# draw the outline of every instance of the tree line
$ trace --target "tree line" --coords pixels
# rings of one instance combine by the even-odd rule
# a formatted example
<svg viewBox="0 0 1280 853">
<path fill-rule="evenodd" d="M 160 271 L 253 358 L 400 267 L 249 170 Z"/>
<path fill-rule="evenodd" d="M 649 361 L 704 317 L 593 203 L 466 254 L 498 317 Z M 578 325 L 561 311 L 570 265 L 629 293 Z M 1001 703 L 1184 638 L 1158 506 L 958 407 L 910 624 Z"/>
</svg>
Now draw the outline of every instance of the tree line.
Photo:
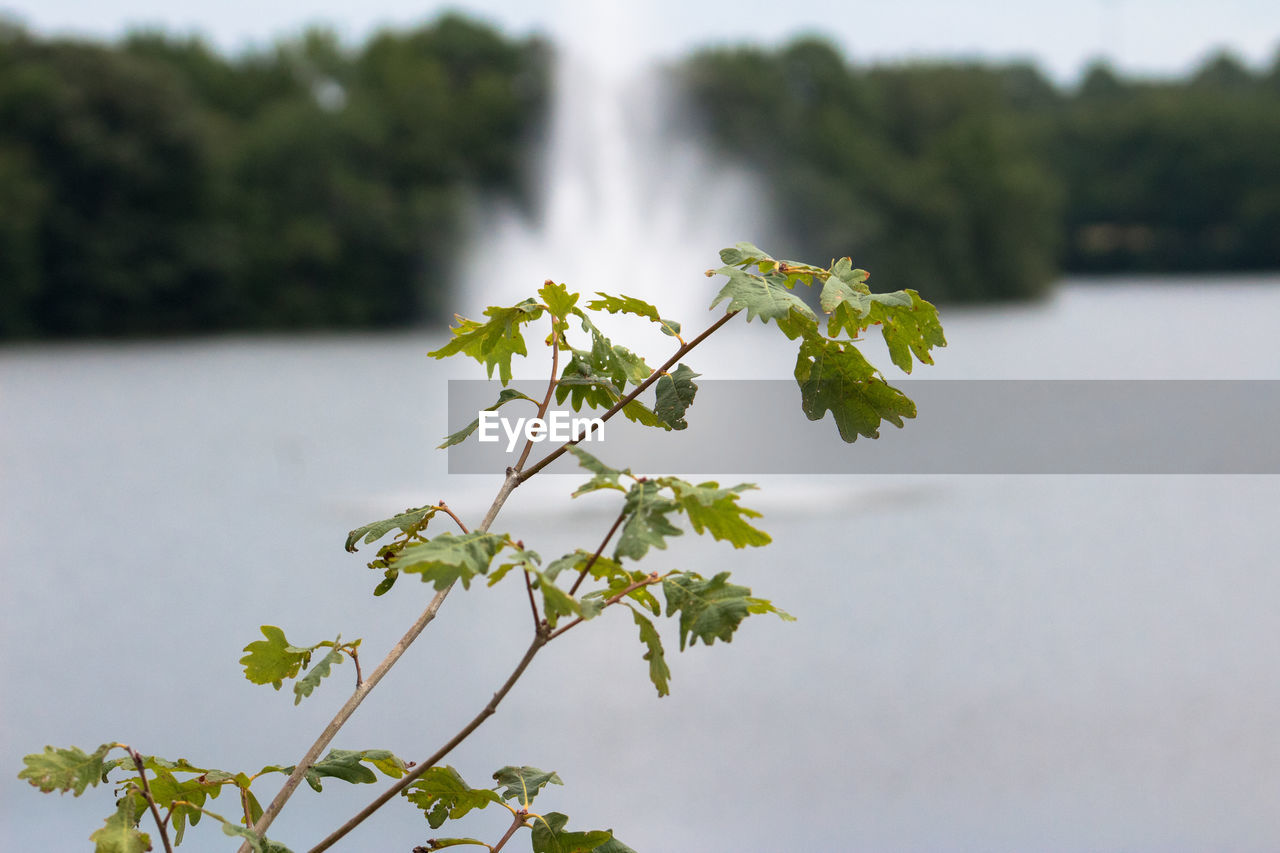
<svg viewBox="0 0 1280 853">
<path fill-rule="evenodd" d="M 39 36 L 0 23 L 0 338 L 175 333 L 223 329 L 374 327 L 403 325 L 440 312 L 469 194 L 494 192 L 525 198 L 529 149 L 546 117 L 552 48 L 538 38 L 514 39 L 455 14 L 413 30 L 380 32 L 353 49 L 318 29 L 263 50 L 228 58 L 198 39 L 139 32 L 111 45 Z M 1183 80 L 1131 81 L 1098 64 L 1071 90 L 1055 86 L 1033 66 L 932 63 L 866 67 L 851 62 L 827 42 L 802 38 L 778 49 L 726 48 L 700 52 L 668 69 L 712 143 L 764 175 L 788 233 L 774 238 L 790 255 L 826 258 L 850 252 L 896 287 L 915 287 L 952 301 L 1021 298 L 1041 293 L 1059 273 L 1280 269 L 1280 59 L 1261 72 L 1221 54 Z"/>
<path fill-rule="evenodd" d="M 1186 80 L 1125 81 L 1104 64 L 1093 65 L 1072 91 L 1056 87 L 1033 66 L 924 63 L 882 67 L 853 66 L 829 43 L 808 38 L 772 51 L 741 47 L 703 52 L 675 70 L 716 142 L 770 176 L 795 255 L 823 257 L 857 247 L 860 266 L 893 273 L 893 285 L 915 287 L 945 299 L 974 301 L 1035 295 L 1063 271 L 1079 273 L 1280 269 L 1280 98 L 1280 53 L 1268 71 L 1254 72 L 1229 55 L 1215 55 Z"/>
</svg>

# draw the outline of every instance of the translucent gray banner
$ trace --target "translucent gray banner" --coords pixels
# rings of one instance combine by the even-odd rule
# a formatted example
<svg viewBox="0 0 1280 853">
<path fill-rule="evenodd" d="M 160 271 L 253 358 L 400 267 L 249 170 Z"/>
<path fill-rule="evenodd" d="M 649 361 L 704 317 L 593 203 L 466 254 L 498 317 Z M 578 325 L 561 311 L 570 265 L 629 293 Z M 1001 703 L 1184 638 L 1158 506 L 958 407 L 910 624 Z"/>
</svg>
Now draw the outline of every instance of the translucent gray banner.
<svg viewBox="0 0 1280 853">
<path fill-rule="evenodd" d="M 712 475 L 801 474 L 1280 474 L 1280 381 L 1238 380 L 1000 380 L 966 381 L 909 380 L 892 383 L 917 402 L 918 416 L 900 429 L 883 423 L 879 439 L 859 438 L 853 445 L 841 441 L 830 412 L 820 421 L 809 421 L 802 410 L 799 387 L 790 380 L 699 380 L 695 402 L 686 415 L 689 427 L 678 432 L 642 427 L 617 415 L 580 446 L 608 464 L 639 472 Z M 523 430 L 507 453 L 518 419 L 536 415 L 536 404 L 516 399 L 489 416 L 487 441 L 479 441 L 479 431 L 449 450 L 449 473 L 498 473 L 517 461 L 525 443 Z M 494 381 L 449 381 L 449 428 L 459 430 L 497 400 L 502 387 Z M 600 414 L 574 411 L 567 404 L 549 409 L 549 426 L 568 436 L 573 420 Z M 535 463 L 564 441 L 536 441 L 526 465 Z M 580 473 L 575 460 L 567 454 L 546 469 L 548 473 Z M 545 391 L 531 381 L 522 391 L 540 400 Z M 641 399 L 652 406 L 652 389 Z"/>
</svg>

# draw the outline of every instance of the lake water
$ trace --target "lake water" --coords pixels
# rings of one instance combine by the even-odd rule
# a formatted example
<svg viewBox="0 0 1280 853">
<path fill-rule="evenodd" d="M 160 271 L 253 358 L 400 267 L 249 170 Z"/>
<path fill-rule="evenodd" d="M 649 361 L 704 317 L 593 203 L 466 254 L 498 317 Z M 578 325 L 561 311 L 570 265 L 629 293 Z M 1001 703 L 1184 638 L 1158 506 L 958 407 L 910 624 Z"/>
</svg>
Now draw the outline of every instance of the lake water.
<svg viewBox="0 0 1280 853">
<path fill-rule="evenodd" d="M 1280 846 L 1280 571 L 1280 476 L 925 476 L 766 478 L 751 496 L 776 544 L 743 552 L 684 537 L 650 559 L 653 568 L 726 569 L 800 618 L 795 624 L 753 617 L 730 645 L 679 652 L 666 630 L 673 695 L 655 698 L 630 618 L 614 613 L 559 640 L 538 658 L 496 716 L 447 760 L 475 785 L 504 763 L 555 768 L 566 782 L 537 801 L 582 828 L 610 826 L 637 851 L 846 850 L 1272 850 Z M 237 338 L 143 344 L 16 347 L 0 350 L 0 552 L 3 556 L 0 849 L 78 850 L 114 806 L 102 788 L 77 799 L 40 795 L 16 778 L 21 755 L 44 746 L 126 741 L 143 751 L 234 770 L 294 762 L 345 697 L 354 673 L 348 664 L 296 709 L 290 693 L 247 684 L 236 661 L 261 624 L 281 625 L 295 643 L 358 636 L 370 667 L 421 609 L 428 590 L 406 580 L 380 600 L 368 596 L 377 578 L 341 548 L 347 529 L 441 497 L 473 521 L 484 511 L 499 477 L 449 476 L 435 445 L 447 431 L 444 380 L 474 373 L 427 360 L 440 336 L 425 333 L 353 337 Z M 1280 278 L 1067 285 L 1047 304 L 946 314 L 949 342 L 930 378 L 1280 379 Z M 481 707 L 522 653 L 528 629 L 523 589 L 513 583 L 452 594 L 437 620 L 334 744 L 343 749 L 386 747 L 411 760 L 427 755 Z M 596 541 L 617 510 L 603 495 L 567 502 L 576 479 L 550 478 L 518 490 L 497 524 L 547 556 Z M 323 798 L 301 790 L 271 834 L 303 851 L 382 789 L 328 781 Z M 753 327 L 688 360 L 696 370 L 726 378 L 789 375 L 790 363 Z M 337 849 L 405 852 L 434 834 L 413 808 L 393 803 Z M 500 815 L 479 814 L 459 831 L 494 841 L 506 827 Z M 186 850 L 232 849 L 212 826 L 189 832 Z M 209 805 L 229 816 L 237 807 L 225 797 Z"/>
</svg>

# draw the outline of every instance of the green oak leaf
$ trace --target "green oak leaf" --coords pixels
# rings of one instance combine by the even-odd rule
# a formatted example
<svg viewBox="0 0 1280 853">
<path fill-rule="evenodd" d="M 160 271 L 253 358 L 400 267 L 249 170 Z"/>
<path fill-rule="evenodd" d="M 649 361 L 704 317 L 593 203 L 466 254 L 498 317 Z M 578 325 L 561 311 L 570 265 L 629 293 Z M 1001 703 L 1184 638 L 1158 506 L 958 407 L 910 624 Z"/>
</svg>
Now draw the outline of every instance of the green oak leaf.
<svg viewBox="0 0 1280 853">
<path fill-rule="evenodd" d="M 712 645 L 717 638 L 729 643 L 740 622 L 750 614 L 749 588 L 728 583 L 729 572 L 721 572 L 708 580 L 695 573 L 688 572 L 664 578 L 663 589 L 667 602 L 667 617 L 679 613 L 680 643 L 681 650 L 701 639 L 705 645 Z"/>
<path fill-rule="evenodd" d="M 289 849 L 282 844 L 266 839 L 250 829 L 208 810 L 202 810 L 204 814 L 220 822 L 223 833 L 229 836 L 243 838 L 255 853 L 292 853 Z"/>
<path fill-rule="evenodd" d="M 562 320 L 566 319 L 573 313 L 581 294 L 568 291 L 566 285 L 547 280 L 537 292 L 542 299 L 553 316 Z"/>
<path fill-rule="evenodd" d="M 377 781 L 377 775 L 362 763 L 367 762 L 391 778 L 401 778 L 405 772 L 405 763 L 387 750 L 372 750 L 354 751 L 333 749 L 322 759 L 306 770 L 304 778 L 315 791 L 322 791 L 321 778 L 331 777 L 354 784 L 373 783 Z M 282 772 L 292 772 L 293 768 L 282 768 Z"/>
<path fill-rule="evenodd" d="M 608 841 L 592 849 L 591 853 L 637 853 L 634 849 L 623 843 L 615 837 Z"/>
<path fill-rule="evenodd" d="M 572 493 L 572 497 L 603 489 L 612 489 L 626 493 L 627 489 L 618 481 L 622 475 L 631 476 L 629 469 L 620 470 L 611 468 L 603 463 L 596 457 L 577 446 L 568 447 L 568 452 L 576 457 L 581 467 L 593 473 L 593 478 Z"/>
<path fill-rule="evenodd" d="M 295 705 L 299 704 L 302 699 L 310 695 L 319 684 L 322 679 L 330 675 L 332 666 L 342 663 L 345 655 L 339 650 L 340 636 L 326 655 L 322 658 L 300 679 L 294 684 L 295 700 Z"/>
<path fill-rule="evenodd" d="M 592 338 L 592 346 L 590 351 L 572 350 L 578 360 L 586 363 L 592 375 L 607 377 L 619 391 L 625 387 L 627 383 L 638 385 L 648 378 L 652 371 L 639 356 L 624 347 L 614 345 L 591 321 L 585 314 L 579 311 L 577 313 L 584 331 L 589 332 Z"/>
<path fill-rule="evenodd" d="M 751 243 L 745 241 L 736 243 L 734 247 L 723 249 L 718 253 L 723 264 L 731 266 L 743 266 L 758 265 L 762 263 L 769 265 L 776 263 L 774 259 L 760 248 Z"/>
<path fill-rule="evenodd" d="M 797 357 L 795 376 L 801 390 L 803 411 L 810 420 L 820 420 L 828 410 L 832 413 L 842 439 L 851 443 L 860 435 L 878 439 L 880 423 L 886 420 L 899 427 L 903 427 L 903 418 L 915 418 L 916 405 L 904 394 L 883 380 L 852 343 L 830 340 L 815 334 L 806 334 Z"/>
<path fill-rule="evenodd" d="M 662 478 L 661 482 L 672 489 L 677 500 L 697 533 L 710 532 L 715 539 L 729 542 L 736 548 L 748 546 L 757 547 L 769 544 L 772 540 L 768 534 L 750 525 L 745 519 L 761 517 L 760 513 L 738 504 L 738 497 L 741 492 L 757 488 L 750 484 L 743 484 L 727 489 L 721 489 L 716 481 L 694 485 L 676 478 Z"/>
<path fill-rule="evenodd" d="M 783 278 L 771 276 L 763 277 L 751 274 L 732 266 L 727 266 L 715 271 L 730 279 L 712 302 L 711 309 L 728 298 L 727 311 L 747 310 L 747 321 L 758 317 L 764 324 L 773 318 L 785 332 L 793 312 L 815 323 L 817 318 L 805 302 L 787 289 Z"/>
<path fill-rule="evenodd" d="M 494 773 L 493 777 L 504 789 L 501 793 L 503 799 L 517 798 L 523 806 L 528 807 L 542 788 L 549 784 L 563 785 L 563 782 L 555 772 L 544 771 L 530 766 L 505 766 Z"/>
<path fill-rule="evenodd" d="M 198 823 L 202 815 L 201 808 L 209 797 L 218 797 L 222 785 L 203 776 L 179 781 L 168 769 L 159 769 L 148 784 L 150 792 L 158 807 L 162 809 L 172 809 L 171 824 L 174 828 L 175 844 L 180 844 L 188 822 L 193 826 Z M 177 799 L 191 805 L 174 804 Z M 136 780 L 130 779 L 132 785 Z"/>
<path fill-rule="evenodd" d="M 870 313 L 870 320 L 881 324 L 882 335 L 889 350 L 891 361 L 908 375 L 912 370 L 912 353 L 921 363 L 934 364 L 930 351 L 934 347 L 946 347 L 946 341 L 935 307 L 920 297 L 917 291 L 908 289 L 894 294 L 877 295 L 885 298 L 873 298 Z M 910 306 L 903 305 L 903 296 L 909 298 Z M 897 301 L 890 301 L 889 297 L 898 297 Z"/>
<path fill-rule="evenodd" d="M 138 829 L 138 823 L 146 808 L 145 801 L 140 794 L 131 794 L 120 798 L 116 812 L 106 819 L 105 825 L 90 835 L 89 839 L 95 843 L 95 853 L 143 853 L 152 849 L 150 837 Z"/>
<path fill-rule="evenodd" d="M 681 505 L 661 495 L 662 485 L 659 481 L 637 481 L 628 492 L 623 512 L 627 515 L 614 554 L 615 559 L 627 558 L 641 560 L 651 547 L 665 550 L 667 537 L 682 535 L 683 531 L 676 527 L 667 519 L 668 514 L 681 510 Z"/>
<path fill-rule="evenodd" d="M 556 812 L 551 812 L 536 818 L 531 830 L 531 840 L 533 853 L 590 853 L 612 838 L 612 832 L 601 830 L 582 832 L 568 832 L 563 829 L 569 820 L 566 815 Z"/>
<path fill-rule="evenodd" d="M 649 427 L 660 427 L 666 429 L 670 429 L 669 425 L 656 415 L 656 413 L 643 404 L 637 399 L 632 399 L 621 408 L 621 413 L 630 421 Z"/>
<path fill-rule="evenodd" d="M 776 615 L 784 621 L 796 621 L 796 617 L 785 611 L 777 607 L 769 600 L 760 598 L 748 597 L 747 602 L 749 613 L 758 615 L 761 614 L 771 613 Z"/>
<path fill-rule="evenodd" d="M 478 429 L 481 421 L 478 417 L 468 425 L 446 437 L 443 443 L 437 446 L 437 449 L 444 449 L 462 442 Z M 501 390 L 497 402 L 481 411 L 485 412 L 498 410 L 507 403 L 519 399 L 527 400 L 537 405 L 536 401 L 516 389 L 506 388 Z"/>
<path fill-rule="evenodd" d="M 254 684 L 270 684 L 279 691 L 285 678 L 295 678 L 303 667 L 307 666 L 314 648 L 303 648 L 292 646 L 286 639 L 283 631 L 275 626 L 265 625 L 259 628 L 267 639 L 252 642 L 243 649 L 247 654 L 238 661 L 245 667 L 245 677 Z"/>
<path fill-rule="evenodd" d="M 594 334 L 591 354 L 592 364 L 596 370 L 605 374 L 612 380 L 617 388 L 622 389 L 626 384 L 639 385 L 653 372 L 642 358 L 624 347 L 614 345 L 602 335 Z"/>
<path fill-rule="evenodd" d="M 679 364 L 674 373 L 665 374 L 656 382 L 656 402 L 654 413 L 669 429 L 680 430 L 686 429 L 688 425 L 684 417 L 686 410 L 692 405 L 698 387 L 692 380 L 699 375 L 683 364 Z"/>
<path fill-rule="evenodd" d="M 720 250 L 721 261 L 727 265 L 741 267 L 756 266 L 762 274 L 775 275 L 782 285 L 790 290 L 798 281 L 810 286 L 814 278 L 824 278 L 829 274 L 827 270 L 803 263 L 775 259 L 751 243 L 741 242 L 731 248 Z"/>
<path fill-rule="evenodd" d="M 408 509 L 391 518 L 370 523 L 351 531 L 348 535 L 345 546 L 347 552 L 357 552 L 356 544 L 362 537 L 365 544 L 373 543 L 392 530 L 398 529 L 407 534 L 417 533 L 426 528 L 428 520 L 440 509 L 437 507 L 421 507 Z M 503 390 L 503 394 L 509 393 Z"/>
<path fill-rule="evenodd" d="M 647 650 L 643 657 L 649 664 L 649 676 L 657 691 L 659 697 L 669 695 L 669 682 L 671 675 L 665 659 L 665 655 L 660 636 L 653 624 L 647 617 L 634 607 L 628 606 L 639 629 L 641 642 L 645 645 Z"/>
<path fill-rule="evenodd" d="M 555 394 L 557 404 L 562 406 L 567 398 L 574 411 L 581 411 L 584 405 L 590 409 L 608 409 L 622 396 L 609 377 L 598 372 L 591 362 L 590 354 L 579 350 L 573 350 L 570 358 L 557 382 Z"/>
<path fill-rule="evenodd" d="M 549 563 L 544 573 L 546 577 L 554 581 L 562 571 L 580 572 L 586 565 L 593 555 L 583 550 L 579 549 Z"/>
<path fill-rule="evenodd" d="M 453 339 L 441 349 L 428 353 L 431 358 L 442 359 L 459 353 L 469 356 L 485 366 L 489 378 L 493 377 L 494 367 L 498 368 L 500 381 L 505 387 L 511 379 L 511 362 L 514 355 L 527 356 L 527 348 L 519 326 L 540 317 L 545 309 L 532 298 L 509 308 L 491 307 L 485 309 L 484 315 L 490 319 L 484 323 L 457 316 L 458 326 L 451 329 Z"/>
<path fill-rule="evenodd" d="M 504 559 L 501 565 L 489 574 L 488 586 L 493 586 L 504 578 L 508 572 L 515 568 L 520 568 L 536 573 L 541 562 L 541 557 L 537 552 L 525 549 L 516 544 L 507 546 L 512 550 Z"/>
<path fill-rule="evenodd" d="M 584 618 L 591 618 L 599 612 L 599 608 L 592 607 L 585 611 L 581 603 L 560 588 L 542 572 L 535 572 L 538 586 L 542 593 L 544 602 L 543 615 L 550 627 L 555 627 L 560 616 L 580 616 Z"/>
<path fill-rule="evenodd" d="M 452 766 L 437 766 L 429 769 L 405 790 L 404 794 L 410 801 L 423 810 L 431 829 L 439 828 L 446 820 L 461 818 L 474 809 L 484 809 L 489 803 L 501 803 L 502 799 L 492 790 L 471 788 Z"/>
<path fill-rule="evenodd" d="M 394 559 L 394 566 L 399 572 L 420 574 L 424 582 L 431 581 L 438 592 L 460 579 L 465 589 L 476 575 L 486 573 L 494 557 L 506 544 L 506 537 L 484 532 L 477 531 L 461 535 L 443 533 L 426 542 L 409 545 Z"/>
<path fill-rule="evenodd" d="M 18 774 L 18 778 L 25 779 L 33 786 L 46 793 L 56 790 L 63 792 L 72 791 L 77 798 L 90 786 L 95 786 L 101 782 L 109 769 L 103 760 L 114 744 L 103 744 L 92 753 L 87 754 L 78 747 L 58 748 L 46 745 L 43 752 L 24 756 L 24 769 Z"/>
<path fill-rule="evenodd" d="M 433 838 L 428 840 L 425 848 L 415 848 L 415 850 L 420 849 L 424 849 L 427 851 L 433 851 L 458 846 L 473 846 L 490 847 L 490 845 L 475 838 L 463 837 L 455 838 Z"/>
<path fill-rule="evenodd" d="M 663 333 L 673 337 L 679 337 L 681 327 L 679 323 L 661 317 L 656 307 L 649 303 L 634 297 L 626 296 L 614 296 L 601 292 L 596 292 L 600 299 L 587 303 L 587 308 L 593 310 L 602 310 L 612 314 L 630 314 L 645 318 L 659 325 Z"/>
</svg>

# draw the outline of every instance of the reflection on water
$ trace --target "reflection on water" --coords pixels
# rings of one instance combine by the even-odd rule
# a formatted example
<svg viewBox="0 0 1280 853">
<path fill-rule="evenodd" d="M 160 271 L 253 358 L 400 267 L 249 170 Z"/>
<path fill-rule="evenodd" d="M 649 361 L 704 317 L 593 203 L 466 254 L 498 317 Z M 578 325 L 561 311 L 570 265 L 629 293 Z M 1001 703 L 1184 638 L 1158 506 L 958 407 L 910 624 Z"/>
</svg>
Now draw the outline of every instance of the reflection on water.
<svg viewBox="0 0 1280 853">
<path fill-rule="evenodd" d="M 654 557 L 654 568 L 727 569 L 798 616 L 799 622 L 749 621 L 732 645 L 671 654 L 673 696 L 655 699 L 629 618 L 607 618 L 546 651 L 495 718 L 449 760 L 473 783 L 504 763 L 553 767 L 568 783 L 546 802 L 585 826 L 610 826 L 636 850 L 853 849 L 1274 849 L 1280 841 L 1273 810 L 1280 793 L 1280 623 L 1275 620 L 1278 477 L 776 477 L 755 495 L 776 545 L 742 553 L 685 537 Z M 431 449 L 448 428 L 441 400 L 447 372 L 424 357 L 432 338 L 262 339 L 0 351 L 0 547 L 5 555 L 3 605 L 2 849 L 80 849 L 112 805 L 102 790 L 76 800 L 40 796 L 15 779 L 20 755 L 49 743 L 90 747 L 117 738 L 146 751 L 239 770 L 294 761 L 340 700 L 353 673 L 347 668 L 296 709 L 289 696 L 243 682 L 235 661 L 260 624 L 278 624 L 297 640 L 363 636 L 367 657 L 377 657 L 419 610 L 427 590 L 403 583 L 382 600 L 367 596 L 377 579 L 340 546 L 348 528 L 404 506 L 446 498 L 468 518 L 480 515 L 498 477 L 449 477 Z M 1219 290 L 1211 301 L 1175 288 L 1068 289 L 1046 306 L 948 317 L 950 345 L 932 376 L 1280 378 L 1268 324 L 1280 311 L 1276 285 Z M 384 748 L 422 757 L 481 706 L 522 652 L 528 614 L 516 585 L 455 594 L 404 664 L 367 702 L 336 747 Z M 576 481 L 561 478 L 520 489 L 498 524 L 550 555 L 595 539 L 617 510 L 603 494 L 553 505 Z M 373 794 L 331 783 L 322 800 L 305 791 L 277 825 L 281 839 L 302 850 Z M 390 808 L 353 837 L 346 850 L 408 850 L 432 833 L 411 810 Z M 738 357 L 765 347 L 756 334 L 728 342 L 706 363 L 725 376 L 756 369 Z M 226 849 L 220 834 L 199 826 L 183 849 Z M 480 815 L 459 833 L 501 834 Z"/>
</svg>

